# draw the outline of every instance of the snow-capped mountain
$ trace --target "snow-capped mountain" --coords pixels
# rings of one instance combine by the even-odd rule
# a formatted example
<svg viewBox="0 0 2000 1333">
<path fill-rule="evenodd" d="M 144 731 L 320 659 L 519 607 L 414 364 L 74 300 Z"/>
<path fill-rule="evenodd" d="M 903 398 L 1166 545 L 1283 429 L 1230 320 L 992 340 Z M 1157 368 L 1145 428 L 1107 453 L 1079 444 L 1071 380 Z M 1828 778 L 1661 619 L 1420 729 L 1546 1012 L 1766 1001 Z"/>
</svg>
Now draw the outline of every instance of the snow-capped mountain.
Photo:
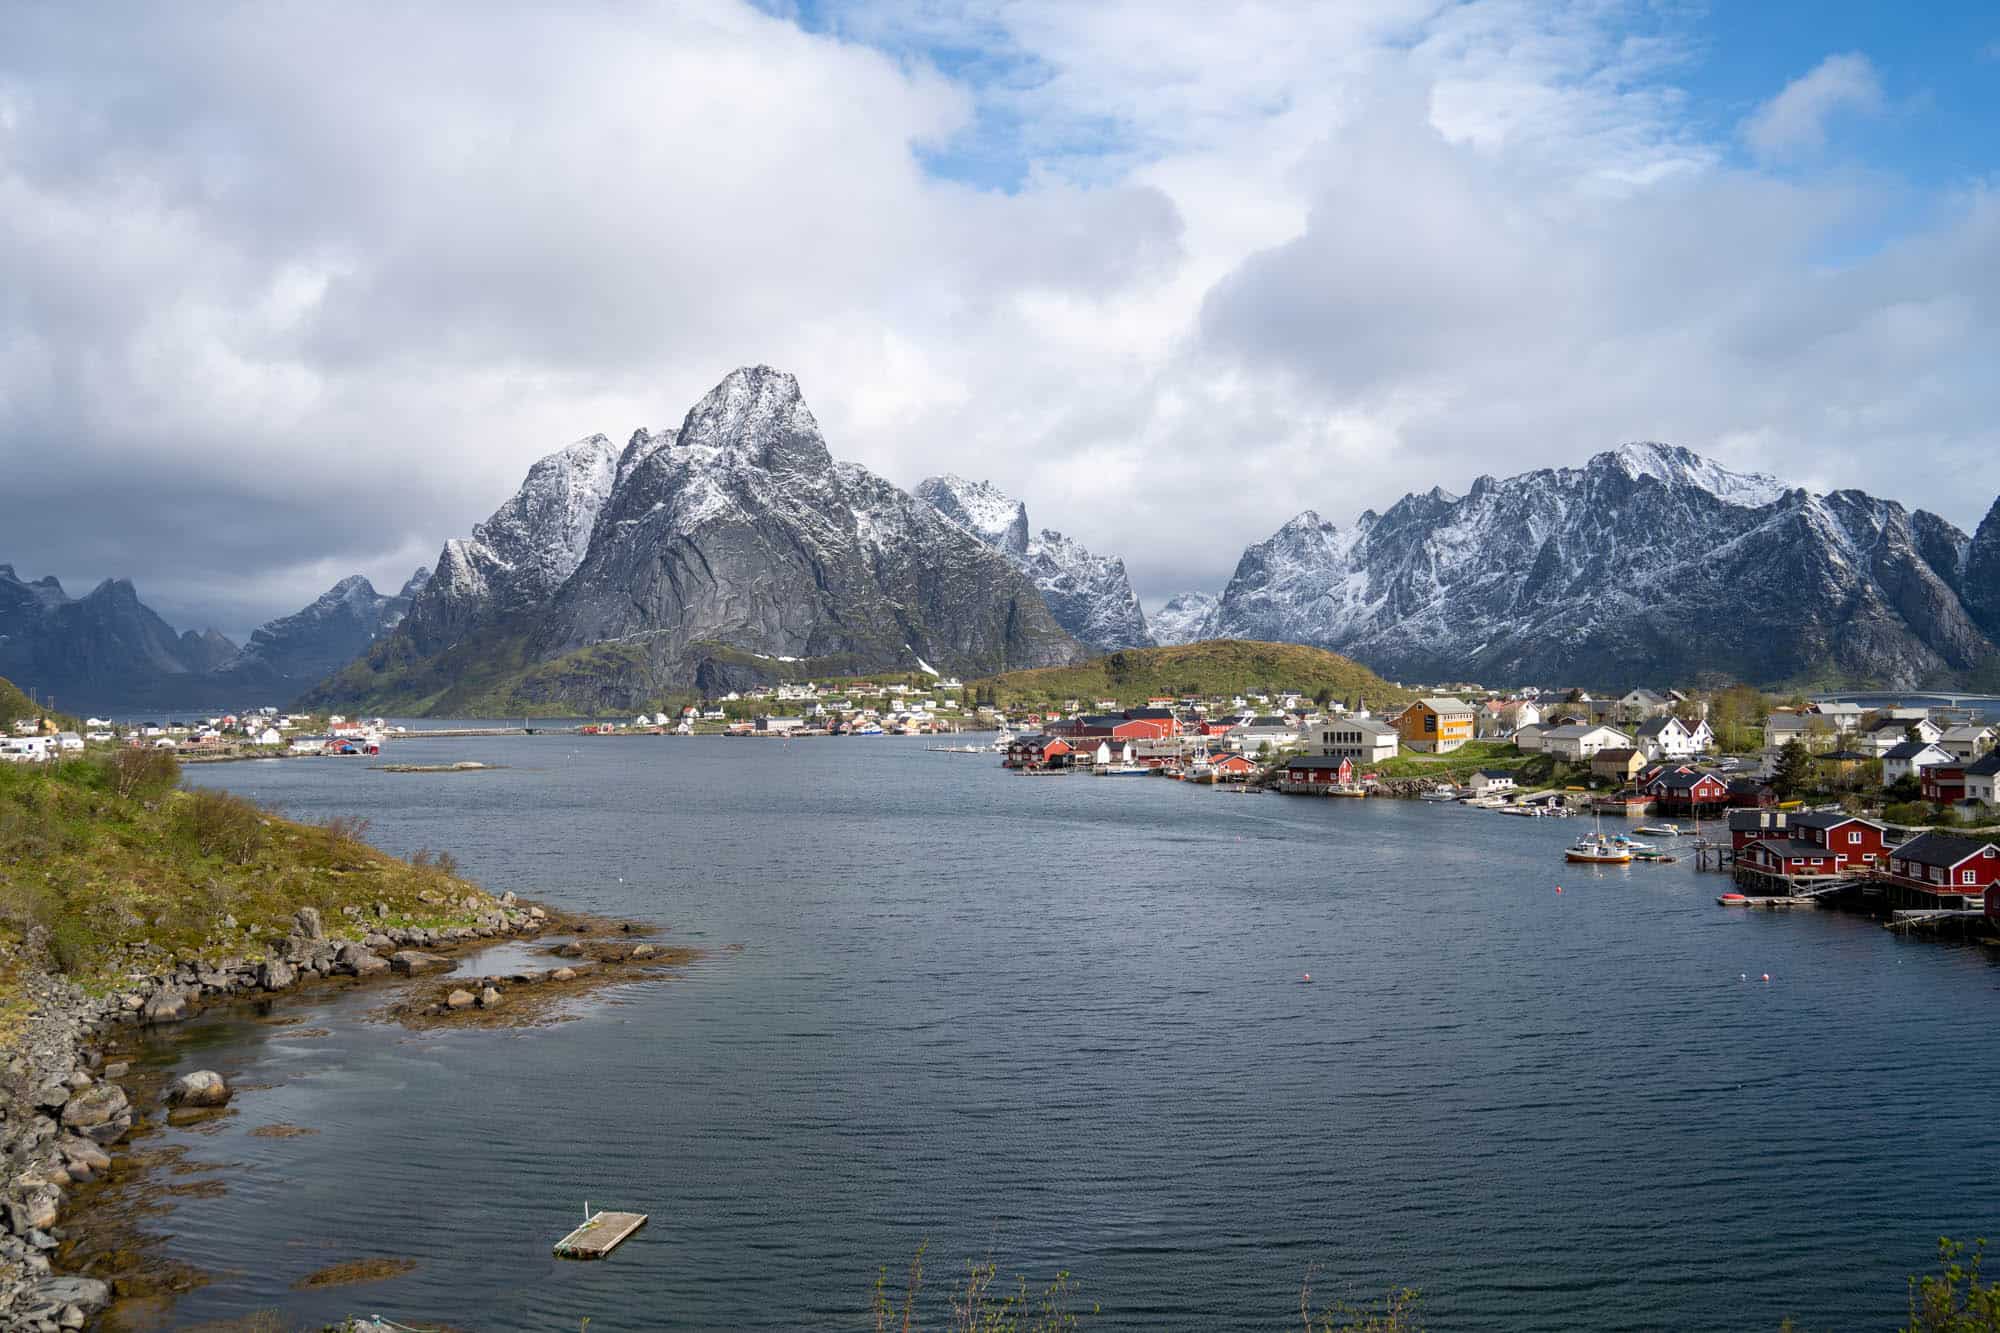
<svg viewBox="0 0 2000 1333">
<path fill-rule="evenodd" d="M 416 594 L 427 585 L 431 571 L 420 568 L 396 595 L 382 595 L 365 576 L 355 575 L 344 578 L 301 611 L 268 622 L 254 631 L 248 644 L 219 670 L 238 679 L 244 689 L 269 694 L 274 702 L 282 702 L 353 660 L 381 636 L 401 624 Z"/>
<path fill-rule="evenodd" d="M 1197 591 L 1180 593 L 1169 600 L 1148 618 L 1149 629 L 1157 643 L 1163 647 L 1195 642 L 1205 637 L 1204 631 L 1219 602 L 1217 594 Z"/>
<path fill-rule="evenodd" d="M 1133 591 L 1122 559 L 1098 556 L 1059 532 L 1047 529 L 1031 535 L 1026 506 L 990 484 L 949 474 L 925 479 L 915 488 L 916 495 L 985 543 L 1006 555 L 1034 583 L 1057 622 L 1078 641 L 1101 650 L 1151 646 L 1156 643 Z"/>
<path fill-rule="evenodd" d="M 430 581 L 410 610 L 410 632 L 423 652 L 438 652 L 484 624 L 545 605 L 585 558 L 599 513 L 612 494 L 624 460 L 641 448 L 642 430 L 623 451 L 603 434 L 591 436 L 534 463 L 518 492 L 467 537 L 446 541 Z"/>
<path fill-rule="evenodd" d="M 1847 679 L 1908 686 L 1972 669 L 1994 656 L 1994 644 L 1976 623 L 1967 576 L 1975 544 L 1939 517 L 1851 491 L 1816 496 L 1766 477 L 1734 473 L 1685 449 L 1642 443 L 1597 455 L 1581 468 L 1546 469 L 1502 480 L 1481 476 L 1463 497 L 1435 488 L 1341 529 L 1308 510 L 1246 550 L 1205 631 L 1206 635 L 1295 641 L 1332 648 L 1403 679 L 1469 678 L 1511 682 L 1614 684 L 1687 679 L 1708 671 L 1758 682 Z M 2000 520 L 1989 519 L 1994 556 L 2000 565 Z"/>
<path fill-rule="evenodd" d="M 810 663 L 825 673 L 928 667 L 965 674 L 1064 663 L 1082 656 L 1026 578 L 1001 554 L 932 507 L 858 466 L 835 463 L 792 375 L 761 366 L 734 371 L 694 407 L 676 432 L 636 433 L 621 452 L 597 435 L 535 465 L 519 493 L 469 539 L 447 543 L 435 575 L 396 634 L 315 694 L 315 700 L 487 705 L 496 700 L 622 709 L 690 685 L 711 690 L 768 678 L 780 661 Z"/>
</svg>

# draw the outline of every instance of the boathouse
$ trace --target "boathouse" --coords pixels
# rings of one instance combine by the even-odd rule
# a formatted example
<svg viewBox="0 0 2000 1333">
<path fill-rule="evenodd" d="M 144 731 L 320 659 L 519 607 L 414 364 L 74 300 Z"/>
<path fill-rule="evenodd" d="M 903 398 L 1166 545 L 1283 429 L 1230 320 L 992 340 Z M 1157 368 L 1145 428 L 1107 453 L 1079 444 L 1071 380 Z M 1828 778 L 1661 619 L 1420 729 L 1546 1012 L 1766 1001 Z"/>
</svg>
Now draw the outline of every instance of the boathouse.
<svg viewBox="0 0 2000 1333">
<path fill-rule="evenodd" d="M 1816 848 L 1835 870 L 1877 866 L 1889 850 L 1887 825 L 1840 811 L 1814 811 L 1792 812 L 1763 808 L 1731 811 L 1729 818 L 1732 848 L 1739 852 L 1762 840 L 1795 841 Z"/>
<path fill-rule="evenodd" d="M 1964 908 L 1990 902 L 1989 890 L 2000 884 L 2000 841 L 1930 831 L 1888 851 L 1886 880 L 1892 891 L 1891 906 L 1908 905 L 1941 908 Z"/>
<path fill-rule="evenodd" d="M 1033 769 L 1070 767 L 1075 750 L 1067 740 L 1043 734 L 1037 734 L 1018 738 L 1009 743 L 1003 765 L 1010 768 Z"/>
<path fill-rule="evenodd" d="M 1720 810 L 1729 802 L 1730 785 L 1716 773 L 1682 766 L 1660 772 L 1644 785 L 1643 792 L 1653 800 L 1660 814 L 1696 814 Z"/>
<path fill-rule="evenodd" d="M 1736 865 L 1788 877 L 1836 875 L 1842 867 L 1836 865 L 1834 855 L 1819 844 L 1794 838 L 1769 837 L 1749 842 L 1736 852 Z"/>
<path fill-rule="evenodd" d="M 1352 759 L 1330 755 L 1302 755 L 1291 758 L 1287 763 L 1281 786 L 1282 791 L 1294 794 L 1322 794 L 1332 789 L 1353 787 L 1355 768 Z"/>
</svg>

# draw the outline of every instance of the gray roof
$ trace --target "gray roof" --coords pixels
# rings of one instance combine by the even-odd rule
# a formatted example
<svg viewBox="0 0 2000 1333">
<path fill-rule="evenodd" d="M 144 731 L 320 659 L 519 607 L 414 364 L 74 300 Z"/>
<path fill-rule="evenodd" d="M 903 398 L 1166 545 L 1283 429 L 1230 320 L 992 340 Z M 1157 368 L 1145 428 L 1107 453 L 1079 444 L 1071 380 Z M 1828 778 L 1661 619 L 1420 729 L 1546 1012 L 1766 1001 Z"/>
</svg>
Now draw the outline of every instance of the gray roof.
<svg viewBox="0 0 2000 1333">
<path fill-rule="evenodd" d="M 1442 714 L 1450 714 L 1461 713 L 1470 714 L 1474 711 L 1471 705 L 1455 698 L 1433 697 L 1425 697 L 1416 701 L 1436 712 Z"/>
<path fill-rule="evenodd" d="M 1934 743 L 1914 740 L 1906 740 L 1888 751 L 1884 757 L 1894 759 L 1912 759 L 1926 752 L 1937 748 Z"/>
<path fill-rule="evenodd" d="M 1889 855 L 1893 858 L 1916 862 L 1922 865 L 1948 868 L 1979 854 L 1986 847 L 2000 845 L 2000 840 L 1989 838 L 1976 838 L 1937 832 L 1929 832 L 1890 850 Z"/>
<path fill-rule="evenodd" d="M 1576 723 L 1557 727 L 1542 732 L 1544 738 L 1579 738 L 1598 730 L 1609 730 L 1621 735 L 1626 734 L 1615 727 L 1598 723 Z"/>
</svg>

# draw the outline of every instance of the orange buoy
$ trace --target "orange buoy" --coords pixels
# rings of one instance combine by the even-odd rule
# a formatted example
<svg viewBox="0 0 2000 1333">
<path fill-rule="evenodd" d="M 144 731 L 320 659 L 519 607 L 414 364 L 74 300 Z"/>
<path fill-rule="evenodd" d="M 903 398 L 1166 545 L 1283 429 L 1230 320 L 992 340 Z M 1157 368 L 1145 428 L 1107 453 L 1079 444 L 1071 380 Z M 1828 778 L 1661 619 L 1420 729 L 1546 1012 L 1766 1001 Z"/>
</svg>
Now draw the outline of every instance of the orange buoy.
<svg viewBox="0 0 2000 1333">
<path fill-rule="evenodd" d="M 1769 972 L 1762 974 L 1762 980 L 1768 983 L 1771 979 Z"/>
</svg>

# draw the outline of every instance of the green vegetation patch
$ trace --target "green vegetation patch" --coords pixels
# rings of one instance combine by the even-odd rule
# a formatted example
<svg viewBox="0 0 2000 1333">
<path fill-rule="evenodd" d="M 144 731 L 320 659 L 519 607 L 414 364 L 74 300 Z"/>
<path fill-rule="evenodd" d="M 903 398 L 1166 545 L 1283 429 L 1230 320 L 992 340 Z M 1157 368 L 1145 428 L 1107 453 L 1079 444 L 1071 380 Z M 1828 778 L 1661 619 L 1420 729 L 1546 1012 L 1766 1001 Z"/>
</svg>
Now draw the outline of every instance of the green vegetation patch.
<svg viewBox="0 0 2000 1333">
<path fill-rule="evenodd" d="M 360 908 L 371 924 L 439 926 L 471 924 L 492 906 L 486 894 L 458 876 L 449 855 L 425 853 L 406 863 L 365 844 L 366 821 L 339 817 L 318 825 L 295 822 L 226 791 L 181 789 L 171 751 L 129 749 L 56 765 L 0 765 L 0 1026 L 6 1022 L 16 995 L 9 979 L 23 964 L 22 944 L 39 927 L 52 965 L 90 987 L 110 987 L 123 973 L 160 966 L 168 959 L 266 958 L 291 928 L 297 908 L 315 906 L 331 930 L 340 927 L 343 907 Z M 378 902 L 390 915 L 377 918 Z"/>
<path fill-rule="evenodd" d="M 1127 707 L 1154 697 L 1204 697 L 1297 690 L 1311 698 L 1347 702 L 1357 698 L 1373 711 L 1414 698 L 1414 692 L 1395 686 L 1353 660 L 1321 649 L 1297 645 L 1235 640 L 1212 640 L 1187 645 L 1118 651 L 1076 666 L 1015 671 L 973 683 L 983 697 L 989 692 L 1001 708 L 1058 707 L 1072 697 L 1088 705 L 1099 699 L 1112 699 Z"/>
</svg>

